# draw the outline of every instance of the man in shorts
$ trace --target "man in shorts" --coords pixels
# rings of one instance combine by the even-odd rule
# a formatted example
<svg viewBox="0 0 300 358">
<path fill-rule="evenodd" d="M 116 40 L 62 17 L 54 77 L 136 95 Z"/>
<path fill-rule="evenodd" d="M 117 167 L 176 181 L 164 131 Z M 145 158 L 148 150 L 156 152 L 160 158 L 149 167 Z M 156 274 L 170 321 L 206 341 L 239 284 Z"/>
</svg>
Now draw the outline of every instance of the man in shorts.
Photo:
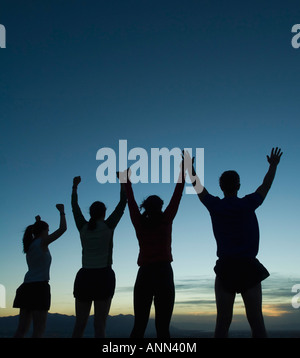
<svg viewBox="0 0 300 358">
<path fill-rule="evenodd" d="M 232 318 L 233 308 L 236 293 L 241 293 L 245 306 L 247 318 L 252 330 L 252 337 L 263 338 L 267 336 L 262 313 L 262 298 L 261 281 L 269 276 L 268 270 L 256 259 L 259 248 L 259 228 L 255 211 L 263 202 L 273 182 L 278 164 L 282 155 L 281 149 L 273 148 L 270 156 L 266 156 L 270 167 L 262 183 L 255 192 L 242 198 L 238 198 L 237 194 L 240 187 L 240 179 L 238 173 L 232 170 L 224 172 L 220 178 L 219 183 L 224 195 L 223 199 L 211 195 L 201 184 L 192 165 L 188 165 L 191 179 L 200 200 L 210 212 L 214 234 L 217 244 L 217 254 L 218 258 L 214 270 L 216 274 L 215 287 L 217 314 L 215 333 L 215 338 L 223 338 L 227 337 Z"/>
</svg>

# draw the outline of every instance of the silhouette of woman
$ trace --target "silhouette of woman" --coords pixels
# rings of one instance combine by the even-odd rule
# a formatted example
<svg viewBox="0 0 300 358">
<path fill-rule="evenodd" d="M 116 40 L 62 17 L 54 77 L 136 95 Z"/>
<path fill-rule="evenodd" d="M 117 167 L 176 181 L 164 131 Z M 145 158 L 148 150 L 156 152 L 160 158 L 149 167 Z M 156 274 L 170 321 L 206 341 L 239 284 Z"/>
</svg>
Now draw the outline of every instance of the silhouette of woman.
<svg viewBox="0 0 300 358">
<path fill-rule="evenodd" d="M 121 188 L 120 201 L 111 215 L 105 221 L 106 207 L 102 202 L 96 201 L 90 207 L 90 219 L 87 223 L 82 213 L 78 204 L 77 187 L 81 180 L 80 176 L 73 179 L 72 203 L 72 208 L 75 222 L 80 234 L 82 249 L 82 267 L 77 273 L 74 284 L 74 291 L 76 314 L 76 320 L 72 337 L 77 338 L 82 337 L 85 329 L 90 312 L 92 302 L 94 302 L 94 322 L 95 338 L 101 338 L 105 337 L 105 326 L 115 288 L 115 274 L 111 267 L 112 263 L 113 237 L 114 231 L 124 212 L 127 201 L 124 185 L 121 183 Z"/>
<path fill-rule="evenodd" d="M 32 320 L 33 322 L 33 338 L 39 338 L 43 336 L 46 326 L 47 313 L 50 307 L 50 303 L 51 299 L 49 282 L 49 273 L 51 262 L 51 255 L 49 251 L 48 246 L 62 235 L 67 229 L 63 204 L 57 204 L 56 207 L 60 214 L 60 226 L 56 231 L 49 235 L 49 227 L 47 223 L 41 220 L 40 216 L 36 216 L 36 220 L 35 224 L 28 226 L 25 231 L 23 238 L 23 250 L 26 255 L 28 270 L 24 278 L 24 283 L 17 289 L 13 307 L 20 308 L 19 323 L 14 338 L 23 338 L 29 329 Z"/>
<path fill-rule="evenodd" d="M 140 250 L 138 258 L 138 262 L 139 268 L 134 288 L 134 311 L 135 317 L 134 326 L 130 336 L 132 338 L 143 338 L 148 323 L 151 306 L 153 298 L 155 307 L 155 323 L 158 338 L 166 338 L 170 337 L 169 326 L 173 310 L 175 294 L 173 275 L 171 264 L 173 260 L 171 250 L 171 241 L 172 223 L 178 209 L 182 194 L 185 182 L 183 164 L 182 162 L 178 181 L 175 188 L 171 201 L 165 211 L 162 211 L 163 202 L 162 199 L 155 195 L 151 195 L 141 204 L 140 209 L 144 210 L 142 215 L 135 200 L 130 180 L 130 169 L 121 173 L 123 182 L 128 182 L 125 184 L 128 201 L 130 216 L 136 232 Z"/>
</svg>

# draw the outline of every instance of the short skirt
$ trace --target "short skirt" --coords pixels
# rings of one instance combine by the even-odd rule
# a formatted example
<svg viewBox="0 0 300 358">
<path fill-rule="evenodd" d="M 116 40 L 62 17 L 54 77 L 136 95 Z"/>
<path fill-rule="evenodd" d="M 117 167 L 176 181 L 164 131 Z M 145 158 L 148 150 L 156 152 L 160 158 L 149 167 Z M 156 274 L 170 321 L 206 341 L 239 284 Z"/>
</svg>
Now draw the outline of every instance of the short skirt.
<svg viewBox="0 0 300 358">
<path fill-rule="evenodd" d="M 115 287 L 116 283 L 115 274 L 111 267 L 107 267 L 103 268 L 81 268 L 78 272 L 75 279 L 73 293 L 75 298 L 79 300 L 85 302 L 85 301 L 104 300 L 113 297 L 115 291 Z"/>
<path fill-rule="evenodd" d="M 13 307 L 16 308 L 31 310 L 44 310 L 48 311 L 50 309 L 51 299 L 50 286 L 48 281 L 42 281 L 40 282 L 35 282 L 23 283 L 16 291 L 16 295 L 13 303 Z"/>
<path fill-rule="evenodd" d="M 174 277 L 172 268 L 171 263 L 167 262 L 158 262 L 141 266 L 139 268 L 134 288 L 135 292 L 140 291 L 144 293 L 152 294 L 154 296 L 168 296 L 173 293 L 174 295 Z"/>
<path fill-rule="evenodd" d="M 214 270 L 217 276 L 221 281 L 225 289 L 227 289 L 229 292 L 242 293 L 255 286 L 265 279 L 270 275 L 267 269 L 260 263 L 258 259 L 254 258 L 222 258 L 217 261 Z"/>
</svg>

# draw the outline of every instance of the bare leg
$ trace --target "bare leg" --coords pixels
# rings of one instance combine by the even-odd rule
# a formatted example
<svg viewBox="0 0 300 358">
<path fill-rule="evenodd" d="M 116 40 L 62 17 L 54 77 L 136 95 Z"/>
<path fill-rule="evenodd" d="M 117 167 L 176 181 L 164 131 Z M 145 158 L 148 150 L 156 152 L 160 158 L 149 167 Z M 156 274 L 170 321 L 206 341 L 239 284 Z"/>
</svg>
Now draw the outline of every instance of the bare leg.
<svg viewBox="0 0 300 358">
<path fill-rule="evenodd" d="M 146 289 L 140 288 L 135 285 L 134 292 L 134 326 L 131 333 L 130 338 L 143 338 L 148 323 L 153 297 L 151 290 L 150 292 Z"/>
<path fill-rule="evenodd" d="M 171 297 L 155 297 L 154 301 L 155 307 L 155 322 L 157 334 L 157 338 L 170 338 L 170 334 L 169 329 L 171 319 L 174 305 L 174 297 L 176 296 L 171 294 Z"/>
<path fill-rule="evenodd" d="M 24 338 L 24 337 L 28 331 L 29 330 L 32 318 L 32 311 L 25 309 L 20 309 L 19 320 L 18 326 L 16 331 L 14 335 L 14 338 Z"/>
<path fill-rule="evenodd" d="M 33 331 L 32 338 L 39 338 L 43 337 L 46 327 L 46 323 L 48 311 L 44 310 L 34 310 L 36 311 L 32 311 L 33 323 Z"/>
<path fill-rule="evenodd" d="M 154 293 L 152 286 L 149 281 L 149 273 L 141 267 L 138 272 L 134 288 L 134 326 L 131 333 L 130 338 L 143 338 L 148 322 Z"/>
<path fill-rule="evenodd" d="M 155 322 L 157 334 L 157 338 L 170 338 L 169 328 L 174 306 L 175 296 L 175 290 L 173 280 L 173 275 L 171 281 L 164 280 L 164 285 L 160 285 L 159 289 L 154 298 L 155 312 Z"/>
<path fill-rule="evenodd" d="M 75 303 L 76 313 L 76 320 L 73 332 L 72 338 L 80 338 L 83 336 L 86 325 L 89 317 L 92 301 L 83 302 L 76 299 Z"/>
<path fill-rule="evenodd" d="M 215 333 L 214 338 L 227 338 L 230 325 L 232 320 L 233 308 L 235 297 L 235 293 L 231 293 L 224 289 L 223 285 L 218 277 L 216 277 L 215 284 L 215 291 L 217 310 L 217 317 L 216 322 Z"/>
<path fill-rule="evenodd" d="M 261 283 L 253 287 L 242 293 L 242 295 L 245 306 L 247 318 L 252 330 L 252 338 L 266 338 L 267 336 L 262 311 L 262 296 Z"/>
<path fill-rule="evenodd" d="M 111 296 L 109 299 L 105 300 L 100 300 L 94 301 L 94 307 L 95 311 L 94 316 L 94 320 L 95 338 L 105 338 L 105 334 L 106 320 L 110 309 L 112 298 Z"/>
</svg>

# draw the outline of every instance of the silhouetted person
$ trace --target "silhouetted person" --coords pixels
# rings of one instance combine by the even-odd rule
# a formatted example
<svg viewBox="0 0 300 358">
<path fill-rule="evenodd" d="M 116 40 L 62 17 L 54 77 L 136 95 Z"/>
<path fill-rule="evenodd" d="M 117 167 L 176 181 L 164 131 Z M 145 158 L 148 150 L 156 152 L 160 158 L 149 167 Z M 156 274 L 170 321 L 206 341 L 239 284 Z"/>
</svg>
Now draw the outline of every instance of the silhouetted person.
<svg viewBox="0 0 300 358">
<path fill-rule="evenodd" d="M 82 213 L 78 204 L 77 187 L 81 180 L 80 176 L 73 179 L 72 204 L 72 208 L 75 222 L 80 234 L 82 249 L 82 267 L 78 272 L 74 284 L 74 291 L 76 314 L 76 320 L 73 332 L 73 338 L 78 338 L 82 337 L 89 317 L 92 302 L 94 302 L 94 323 L 95 337 L 101 338 L 105 337 L 105 326 L 115 288 L 115 274 L 112 268 L 113 237 L 114 231 L 124 212 L 127 201 L 124 185 L 121 185 L 120 201 L 111 215 L 105 220 L 106 208 L 102 202 L 96 201 L 90 207 L 90 219 L 87 223 Z"/>
<path fill-rule="evenodd" d="M 262 298 L 261 281 L 269 276 L 268 270 L 256 259 L 259 248 L 259 229 L 255 211 L 263 202 L 273 182 L 278 164 L 282 154 L 281 149 L 273 149 L 267 159 L 270 165 L 262 184 L 255 192 L 242 198 L 238 198 L 237 194 L 240 187 L 240 177 L 235 171 L 225 171 L 220 178 L 219 183 L 224 195 L 223 199 L 211 195 L 201 184 L 199 179 L 195 174 L 194 168 L 189 167 L 189 173 L 201 201 L 210 212 L 214 234 L 217 244 L 217 254 L 219 258 L 214 269 L 216 274 L 215 287 L 217 314 L 215 337 L 227 337 L 232 318 L 233 308 L 236 293 L 241 293 L 245 306 L 247 318 L 251 328 L 253 337 L 267 337 L 262 311 Z"/>
<path fill-rule="evenodd" d="M 182 194 L 185 182 L 182 166 L 179 177 L 171 200 L 165 211 L 162 211 L 163 201 L 159 196 L 152 195 L 145 199 L 139 208 L 145 212 L 141 213 L 135 200 L 130 180 L 130 168 L 128 171 L 128 179 L 122 180 L 127 181 L 126 186 L 130 216 L 136 232 L 140 250 L 138 258 L 138 262 L 139 268 L 134 288 L 134 313 L 135 317 L 134 326 L 130 338 L 143 338 L 147 325 L 153 298 L 155 307 L 155 324 L 158 338 L 170 338 L 169 327 L 174 305 L 175 292 L 172 265 L 171 240 L 172 224 L 178 209 Z M 127 176 L 127 170 L 120 175 Z"/>
<path fill-rule="evenodd" d="M 59 238 L 67 230 L 63 203 L 55 205 L 60 213 L 60 226 L 56 231 L 49 235 L 49 227 L 47 223 L 41 220 L 40 216 L 36 216 L 36 222 L 26 228 L 23 238 L 23 250 L 26 255 L 28 270 L 24 278 L 24 283 L 17 289 L 13 307 L 20 308 L 19 322 L 17 330 L 14 336 L 16 338 L 23 338 L 30 328 L 31 321 L 33 321 L 33 338 L 39 338 L 43 336 L 46 326 L 47 313 L 50 307 L 51 299 L 49 280 L 49 273 L 51 262 L 51 256 L 48 247 L 51 243 Z"/>
</svg>

